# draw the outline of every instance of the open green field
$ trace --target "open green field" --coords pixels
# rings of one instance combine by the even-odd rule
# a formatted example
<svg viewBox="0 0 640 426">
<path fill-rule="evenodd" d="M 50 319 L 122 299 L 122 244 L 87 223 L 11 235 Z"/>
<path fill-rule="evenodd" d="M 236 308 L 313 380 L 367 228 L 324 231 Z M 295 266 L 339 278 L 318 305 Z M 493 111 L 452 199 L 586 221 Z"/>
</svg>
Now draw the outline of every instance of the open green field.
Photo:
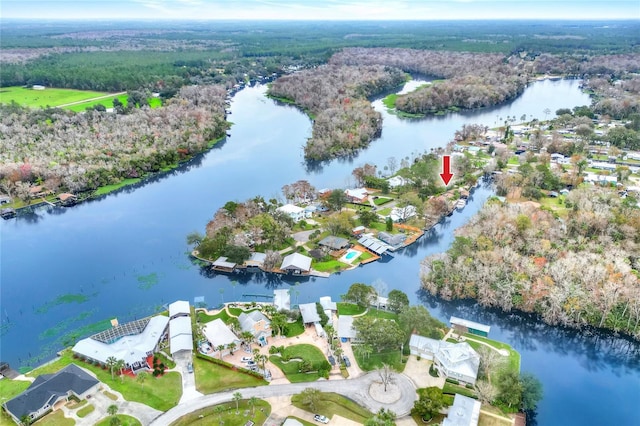
<svg viewBox="0 0 640 426">
<path fill-rule="evenodd" d="M 197 390 L 204 394 L 208 394 L 236 389 L 247 387 L 266 385 L 268 383 L 256 377 L 242 372 L 236 371 L 226 367 L 200 358 L 194 357 L 193 362 Z"/>
<path fill-rule="evenodd" d="M 121 414 L 116 414 L 116 416 L 120 421 L 119 425 L 124 426 L 141 426 L 141 423 L 135 418 L 127 415 Z M 111 415 L 98 422 L 95 426 L 109 426 L 114 423 L 111 423 Z"/>
<path fill-rule="evenodd" d="M 280 368 L 291 383 L 314 381 L 320 377 L 319 370 L 323 369 L 330 370 L 330 365 L 320 350 L 315 346 L 307 344 L 301 344 L 290 346 L 285 348 L 284 353 L 291 359 L 285 363 L 279 355 L 272 355 L 268 359 L 279 368 Z M 301 372 L 302 361 L 307 361 L 311 363 L 313 371 L 307 373 Z"/>
<path fill-rule="evenodd" d="M 253 405 L 249 400 L 243 400 L 239 401 L 237 410 L 235 402 L 229 402 L 197 410 L 184 416 L 171 424 L 171 426 L 184 426 L 213 425 L 217 424 L 224 425 L 245 425 L 251 420 L 255 426 L 263 425 L 271 412 L 271 408 L 270 404 L 263 400 L 257 399 Z"/>
<path fill-rule="evenodd" d="M 293 395 L 291 399 L 293 405 L 303 410 L 321 414 L 331 419 L 336 414 L 359 423 L 363 423 L 369 418 L 373 417 L 373 413 L 362 407 L 350 400 L 336 393 L 327 393 L 321 392 L 319 400 L 315 411 L 310 411 L 310 407 L 302 403 L 302 398 L 300 394 Z"/>
<path fill-rule="evenodd" d="M 68 89 L 47 88 L 43 90 L 35 90 L 17 86 L 13 86 L 0 89 L 0 103 L 10 103 L 13 101 L 23 106 L 32 107 L 44 107 L 49 106 L 53 107 L 103 96 L 109 95 L 109 93 L 103 92 Z"/>
</svg>

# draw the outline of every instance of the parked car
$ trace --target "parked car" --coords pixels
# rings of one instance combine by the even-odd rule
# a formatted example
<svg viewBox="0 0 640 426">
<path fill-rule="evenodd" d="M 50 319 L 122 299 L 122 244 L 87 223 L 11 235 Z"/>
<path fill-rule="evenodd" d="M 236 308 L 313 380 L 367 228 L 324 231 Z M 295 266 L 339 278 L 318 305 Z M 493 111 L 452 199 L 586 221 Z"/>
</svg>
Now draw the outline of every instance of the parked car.
<svg viewBox="0 0 640 426">
<path fill-rule="evenodd" d="M 255 366 L 256 364 L 256 362 L 252 360 L 250 361 L 248 361 L 246 362 L 247 366 L 252 367 L 250 366 Z"/>
<path fill-rule="evenodd" d="M 188 373 L 193 373 L 193 366 L 192 362 L 189 362 L 187 365 L 187 369 Z"/>
<path fill-rule="evenodd" d="M 326 417 L 322 415 L 317 414 L 315 415 L 314 416 L 314 420 L 324 424 L 327 424 L 329 421 L 330 420 Z"/>
<path fill-rule="evenodd" d="M 336 362 L 335 358 L 331 355 L 329 355 L 328 358 L 329 363 L 333 366 L 337 363 Z"/>
<path fill-rule="evenodd" d="M 343 361 L 346 367 L 350 367 L 351 365 L 349 358 L 347 356 L 343 356 Z"/>
<path fill-rule="evenodd" d="M 253 359 L 254 358 L 245 356 L 241 358 L 241 360 L 242 362 L 246 362 L 253 361 Z"/>
</svg>

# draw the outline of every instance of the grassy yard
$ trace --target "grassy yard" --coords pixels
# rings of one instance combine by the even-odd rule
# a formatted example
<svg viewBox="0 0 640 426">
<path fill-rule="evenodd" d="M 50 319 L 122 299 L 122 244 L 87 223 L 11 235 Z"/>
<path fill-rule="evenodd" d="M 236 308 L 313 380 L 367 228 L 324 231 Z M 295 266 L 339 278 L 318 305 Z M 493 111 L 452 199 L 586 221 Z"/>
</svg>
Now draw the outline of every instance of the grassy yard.
<svg viewBox="0 0 640 426">
<path fill-rule="evenodd" d="M 366 310 L 366 308 L 355 304 L 343 302 L 337 302 L 337 309 L 338 315 L 356 315 L 363 314 Z"/>
<path fill-rule="evenodd" d="M 290 416 L 286 418 L 288 419 L 292 419 L 296 420 L 302 424 L 304 426 L 317 426 L 317 423 L 312 423 L 297 417 L 293 416 Z"/>
<path fill-rule="evenodd" d="M 217 314 L 213 315 L 209 315 L 204 312 L 200 311 L 197 311 L 196 316 L 197 321 L 204 324 L 212 321 L 219 318 L 223 320 L 223 322 L 227 323 L 230 317 L 226 310 L 222 310 Z"/>
<path fill-rule="evenodd" d="M 228 308 L 230 314 L 237 317 L 241 315 L 243 313 L 247 313 L 259 310 L 259 308 L 244 310 L 241 308 L 230 308 L 232 307 Z"/>
<path fill-rule="evenodd" d="M 304 333 L 304 326 L 302 322 L 302 318 L 300 317 L 296 322 L 292 323 L 287 323 L 285 335 L 287 337 L 294 337 L 300 335 Z"/>
<path fill-rule="evenodd" d="M 480 341 L 486 343 L 495 348 L 505 350 L 509 352 L 508 363 L 508 367 L 519 374 L 520 372 L 520 363 L 521 359 L 520 354 L 509 345 L 505 343 L 467 333 L 463 336 Z M 468 340 L 466 341 L 475 349 L 479 348 L 479 343 Z"/>
<path fill-rule="evenodd" d="M 327 360 L 322 353 L 316 346 L 308 344 L 292 345 L 285 348 L 284 352 L 291 360 L 287 362 L 283 362 L 280 355 L 273 355 L 269 357 L 269 360 L 282 370 L 288 379 L 293 383 L 316 381 L 320 376 L 317 371 L 322 368 L 330 368 Z M 310 362 L 314 371 L 306 373 L 300 372 L 301 360 Z"/>
<path fill-rule="evenodd" d="M 141 426 L 141 422 L 134 417 L 122 414 L 116 414 L 116 416 L 120 421 L 119 425 L 124 426 Z M 111 417 L 106 417 L 94 425 L 97 426 L 111 426 Z"/>
<path fill-rule="evenodd" d="M 318 271 L 325 272 L 334 272 L 339 271 L 343 269 L 349 268 L 351 266 L 337 260 L 333 259 L 325 262 L 318 262 L 314 260 L 312 264 L 312 268 Z"/>
<path fill-rule="evenodd" d="M 205 394 L 209 394 L 224 391 L 248 387 L 265 385 L 268 383 L 256 377 L 237 371 L 228 368 L 199 358 L 194 357 L 193 364 L 197 390 Z"/>
<path fill-rule="evenodd" d="M 95 410 L 95 406 L 91 404 L 90 404 L 88 405 L 87 405 L 78 410 L 76 414 L 79 416 L 77 417 L 83 418 L 85 417 Z"/>
<path fill-rule="evenodd" d="M 171 426 L 176 426 L 209 425 L 220 424 L 233 426 L 236 425 L 240 426 L 246 424 L 247 421 L 253 421 L 256 426 L 262 426 L 271 413 L 271 406 L 265 400 L 258 400 L 253 408 L 250 404 L 248 400 L 241 400 L 238 404 L 238 409 L 237 411 L 235 402 L 230 402 L 197 410 L 184 416 L 171 424 Z"/>
<path fill-rule="evenodd" d="M 320 393 L 320 397 L 315 412 L 325 416 L 331 419 L 336 414 L 362 424 L 369 418 L 373 416 L 371 412 L 352 401 L 336 393 Z M 291 396 L 292 404 L 297 407 L 306 411 L 311 411 L 307 405 L 302 404 L 301 396 L 299 394 Z"/>
<path fill-rule="evenodd" d="M 406 364 L 402 362 L 400 350 L 390 351 L 379 353 L 372 353 L 367 357 L 362 357 L 356 350 L 356 345 L 353 345 L 354 355 L 359 366 L 364 371 L 372 371 L 382 367 L 384 363 L 390 366 L 397 372 L 402 372 L 404 369 Z"/>
<path fill-rule="evenodd" d="M 391 212 L 392 208 L 385 208 L 377 211 L 378 214 L 382 216 L 388 216 Z M 383 223 L 375 223 L 376 226 L 372 226 L 375 224 L 371 223 L 372 227 L 379 230 L 385 231 L 387 226 Z M 382 228 L 379 227 L 382 226 Z"/>
<path fill-rule="evenodd" d="M 392 199 L 394 198 L 384 197 L 379 196 L 373 200 L 374 204 L 377 206 L 379 206 L 390 202 L 394 200 Z"/>
<path fill-rule="evenodd" d="M 377 317 L 375 318 L 390 319 L 396 321 L 398 320 L 398 314 L 394 312 L 384 310 L 380 310 L 376 308 L 370 308 L 365 315 L 366 316 Z"/>
<path fill-rule="evenodd" d="M 62 108 L 76 112 L 81 112 L 86 110 L 87 108 L 94 107 L 97 105 L 103 105 L 106 109 L 113 108 L 113 101 L 118 98 L 122 104 L 126 106 L 128 97 L 127 95 L 119 95 L 117 96 L 113 96 L 98 100 L 91 101 L 85 102 L 78 104 L 69 106 Z"/>
<path fill-rule="evenodd" d="M 12 380 L 7 378 L 0 380 L 0 398 L 4 401 L 11 399 L 19 394 L 28 388 L 30 384 L 30 382 L 22 380 Z"/>
<path fill-rule="evenodd" d="M 75 420 L 68 418 L 64 417 L 64 413 L 60 410 L 56 410 L 37 421 L 34 425 L 59 426 L 72 426 L 76 424 Z M 14 425 L 13 421 L 11 424 Z"/>
<path fill-rule="evenodd" d="M 471 389 L 466 388 L 465 386 L 452 384 L 454 383 L 445 382 L 443 389 L 443 393 L 450 394 L 458 394 L 469 397 L 475 397 L 476 395 L 475 391 Z"/>
<path fill-rule="evenodd" d="M 129 178 L 131 179 L 126 179 L 116 184 L 108 185 L 100 187 L 95 191 L 95 195 L 98 196 L 107 194 L 117 190 L 123 187 L 137 183 L 141 181 L 141 178 Z"/>
<path fill-rule="evenodd" d="M 98 97 L 110 94 L 106 92 L 87 91 L 70 89 L 47 88 L 44 90 L 35 90 L 17 86 L 13 87 L 7 87 L 0 89 L 0 103 L 11 103 L 12 100 L 23 106 L 35 108 L 49 106 L 53 107 L 70 103 Z"/>
<path fill-rule="evenodd" d="M 138 383 L 135 379 L 128 376 L 116 377 L 112 380 L 110 372 L 99 367 L 73 358 L 71 351 L 67 349 L 63 351 L 61 357 L 51 363 L 32 371 L 28 375 L 32 377 L 36 377 L 42 374 L 50 374 L 58 371 L 69 364 L 73 363 L 94 373 L 100 381 L 107 384 L 116 391 L 120 392 L 126 400 L 140 402 L 150 406 L 161 411 L 166 411 L 177 404 L 182 394 L 181 375 L 176 372 L 170 372 L 161 377 L 155 378 L 151 376 L 142 384 Z"/>
</svg>

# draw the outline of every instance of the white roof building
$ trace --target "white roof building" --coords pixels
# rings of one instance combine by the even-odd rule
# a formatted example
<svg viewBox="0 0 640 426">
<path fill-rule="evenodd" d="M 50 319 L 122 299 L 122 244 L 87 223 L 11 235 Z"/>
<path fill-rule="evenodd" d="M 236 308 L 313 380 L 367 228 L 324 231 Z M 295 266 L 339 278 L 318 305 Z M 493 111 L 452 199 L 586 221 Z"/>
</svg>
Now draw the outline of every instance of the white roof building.
<svg viewBox="0 0 640 426">
<path fill-rule="evenodd" d="M 308 218 L 312 216 L 312 212 L 301 207 L 291 204 L 286 204 L 277 208 L 275 211 L 283 213 L 289 216 L 293 221 L 297 222 L 303 219 Z"/>
<path fill-rule="evenodd" d="M 124 360 L 127 365 L 132 366 L 138 362 L 146 362 L 146 357 L 153 353 L 165 330 L 169 321 L 168 317 L 161 315 L 120 325 L 106 331 L 78 341 L 71 350 L 77 355 L 94 360 L 106 365 L 106 361 L 109 357 Z M 145 326 L 142 322 L 147 322 Z"/>
<path fill-rule="evenodd" d="M 460 343 L 454 343 L 428 338 L 414 334 L 412 334 L 409 342 L 411 354 L 419 356 L 433 361 L 437 369 L 442 372 L 445 376 L 462 381 L 466 383 L 475 384 L 479 367 L 480 360 L 479 356 L 468 343 L 464 342 Z"/>
<path fill-rule="evenodd" d="M 179 300 L 174 302 L 169 305 L 169 318 L 173 318 L 180 315 L 185 315 L 190 316 L 191 313 L 189 303 L 188 301 Z"/>
<path fill-rule="evenodd" d="M 305 304 L 300 304 L 299 307 L 302 316 L 302 320 L 304 324 L 320 322 L 320 317 L 317 311 L 316 303 L 307 303 Z"/>
<path fill-rule="evenodd" d="M 286 310 L 291 310 L 291 302 L 290 293 L 288 289 L 275 289 L 274 292 L 274 303 L 273 301 L 274 306 L 277 311 Z"/>
<path fill-rule="evenodd" d="M 193 348 L 193 342 L 191 322 L 190 316 L 179 316 L 175 318 L 172 318 L 169 322 L 169 334 L 171 353 L 173 355 L 182 351 L 187 351 L 191 352 Z"/>
<path fill-rule="evenodd" d="M 449 409 L 448 416 L 442 421 L 442 426 L 478 426 L 481 407 L 481 402 L 477 400 L 459 394 L 455 394 L 453 405 Z"/>
<path fill-rule="evenodd" d="M 319 302 L 325 311 L 326 310 L 337 311 L 337 303 L 332 301 L 331 296 L 324 296 L 319 298 Z"/>
<path fill-rule="evenodd" d="M 282 263 L 280 269 L 288 271 L 295 271 L 308 272 L 311 270 L 311 266 L 312 258 L 298 253 L 292 253 L 284 258 Z"/>
<path fill-rule="evenodd" d="M 345 190 L 345 195 L 346 193 L 347 197 L 354 201 L 358 201 L 361 202 L 365 200 L 368 196 L 368 191 L 364 188 L 357 188 L 355 189 L 349 189 Z"/>
<path fill-rule="evenodd" d="M 203 331 L 213 348 L 216 348 L 220 345 L 228 346 L 229 344 L 234 343 L 239 347 L 240 343 L 240 340 L 220 318 L 218 318 L 206 324 Z"/>
<path fill-rule="evenodd" d="M 388 183 L 390 188 L 395 188 L 397 187 L 406 185 L 411 183 L 412 182 L 408 179 L 404 178 L 400 176 L 395 176 L 388 179 L 387 180 Z"/>
<path fill-rule="evenodd" d="M 356 331 L 353 327 L 353 322 L 354 318 L 350 315 L 340 315 L 338 318 L 337 334 L 340 339 L 356 339 Z"/>
<path fill-rule="evenodd" d="M 393 222 L 402 222 L 414 216 L 416 216 L 417 212 L 416 207 L 411 205 L 408 205 L 404 207 L 393 207 L 389 216 Z"/>
</svg>

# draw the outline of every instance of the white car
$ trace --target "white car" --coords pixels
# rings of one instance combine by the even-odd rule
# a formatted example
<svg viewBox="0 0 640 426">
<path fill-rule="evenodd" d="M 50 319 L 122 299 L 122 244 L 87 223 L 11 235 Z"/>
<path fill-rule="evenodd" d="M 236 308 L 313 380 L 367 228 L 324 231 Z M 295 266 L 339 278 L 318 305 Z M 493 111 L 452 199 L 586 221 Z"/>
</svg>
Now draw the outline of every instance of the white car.
<svg viewBox="0 0 640 426">
<path fill-rule="evenodd" d="M 314 416 L 314 420 L 324 424 L 327 424 L 329 421 L 330 420 L 326 417 L 322 415 L 317 414 L 315 415 Z"/>
<path fill-rule="evenodd" d="M 246 357 L 242 357 L 241 360 L 242 362 L 246 362 L 253 361 L 253 357 L 249 357 L 245 356 Z"/>
</svg>

